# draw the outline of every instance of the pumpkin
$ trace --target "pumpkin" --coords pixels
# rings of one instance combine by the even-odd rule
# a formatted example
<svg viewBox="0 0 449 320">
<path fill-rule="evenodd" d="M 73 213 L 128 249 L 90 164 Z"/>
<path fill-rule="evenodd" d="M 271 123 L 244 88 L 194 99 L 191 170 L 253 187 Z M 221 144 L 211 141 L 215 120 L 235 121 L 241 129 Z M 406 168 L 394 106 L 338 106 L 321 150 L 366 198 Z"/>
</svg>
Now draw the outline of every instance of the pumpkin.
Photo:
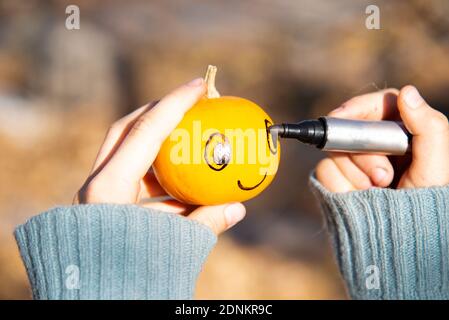
<svg viewBox="0 0 449 320">
<path fill-rule="evenodd" d="M 240 202 L 253 198 L 266 189 L 273 179 L 277 171 L 280 158 L 280 150 L 279 141 L 274 141 L 268 130 L 273 121 L 263 109 L 252 101 L 243 98 L 230 96 L 220 96 L 215 87 L 215 77 L 217 68 L 209 65 L 205 79 L 207 86 L 207 95 L 199 101 L 188 111 L 177 127 L 164 142 L 153 165 L 154 172 L 161 186 L 174 198 L 184 203 L 195 205 L 213 205 L 231 202 Z"/>
</svg>

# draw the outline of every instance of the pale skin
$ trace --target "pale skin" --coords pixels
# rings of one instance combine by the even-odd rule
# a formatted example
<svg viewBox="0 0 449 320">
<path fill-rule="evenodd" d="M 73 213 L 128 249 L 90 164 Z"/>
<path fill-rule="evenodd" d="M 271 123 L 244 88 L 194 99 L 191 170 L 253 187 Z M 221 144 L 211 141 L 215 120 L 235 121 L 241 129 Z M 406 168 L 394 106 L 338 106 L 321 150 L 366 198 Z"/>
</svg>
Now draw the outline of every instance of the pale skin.
<svg viewBox="0 0 449 320">
<path fill-rule="evenodd" d="M 167 195 L 158 182 L 151 170 L 151 166 L 154 161 L 163 142 L 176 127 L 186 113 L 206 92 L 206 85 L 203 79 L 199 78 L 179 87 L 158 101 L 146 105 L 117 121 L 111 126 L 99 151 L 88 178 L 75 197 L 74 203 L 99 203 L 138 204 L 142 206 L 182 215 L 189 219 L 195 220 L 207 226 L 217 235 L 230 228 L 243 219 L 246 213 L 245 208 L 241 203 L 231 203 L 223 205 L 192 207 L 173 200 L 158 201 L 142 204 L 141 199 L 155 198 Z"/>
<path fill-rule="evenodd" d="M 429 106 L 414 86 L 408 85 L 400 90 L 388 89 L 352 98 L 333 111 L 329 115 L 335 117 L 366 120 L 401 120 L 413 137 L 412 144 L 412 154 L 402 158 L 377 155 L 338 153 L 332 153 L 318 164 L 316 170 L 316 178 L 331 192 L 344 192 L 368 189 L 372 187 L 415 188 L 438 186 L 443 186 L 449 184 L 449 123 L 445 115 Z"/>
</svg>

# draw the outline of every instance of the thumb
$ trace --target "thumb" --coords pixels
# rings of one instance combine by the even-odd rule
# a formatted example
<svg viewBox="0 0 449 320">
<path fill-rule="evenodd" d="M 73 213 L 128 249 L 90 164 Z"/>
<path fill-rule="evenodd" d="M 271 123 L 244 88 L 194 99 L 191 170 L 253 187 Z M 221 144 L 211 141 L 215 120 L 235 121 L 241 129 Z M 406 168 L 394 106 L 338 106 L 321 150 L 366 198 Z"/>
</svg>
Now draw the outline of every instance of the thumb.
<svg viewBox="0 0 449 320">
<path fill-rule="evenodd" d="M 188 217 L 189 218 L 197 221 L 211 228 L 214 233 L 218 235 L 230 228 L 239 222 L 245 217 L 246 211 L 245 207 L 240 203 L 233 203 L 229 204 L 212 206 L 204 206 L 200 207 L 192 212 Z"/>
<path fill-rule="evenodd" d="M 409 132 L 413 135 L 412 148 L 412 153 L 413 157 L 412 161 L 411 168 L 416 177 L 421 177 L 420 186 L 427 186 L 428 182 L 432 181 L 432 184 L 440 184 L 447 183 L 447 181 L 438 181 L 438 174 L 442 179 L 447 180 L 447 161 L 449 154 L 449 124 L 445 115 L 429 106 L 414 86 L 408 85 L 401 89 L 398 99 L 398 106 L 401 118 Z"/>
</svg>

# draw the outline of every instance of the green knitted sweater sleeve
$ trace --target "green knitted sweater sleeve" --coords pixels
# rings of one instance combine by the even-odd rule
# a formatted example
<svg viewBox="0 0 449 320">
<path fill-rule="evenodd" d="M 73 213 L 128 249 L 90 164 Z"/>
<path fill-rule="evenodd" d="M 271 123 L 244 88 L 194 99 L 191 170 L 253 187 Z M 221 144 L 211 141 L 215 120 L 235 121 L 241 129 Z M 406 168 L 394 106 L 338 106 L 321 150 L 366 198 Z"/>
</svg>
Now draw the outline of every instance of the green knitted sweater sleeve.
<svg viewBox="0 0 449 320">
<path fill-rule="evenodd" d="M 383 188 L 374 188 L 362 191 L 343 193 L 330 193 L 312 175 L 311 186 L 321 205 L 332 241 L 337 261 L 351 297 L 355 299 L 449 299 L 449 186 L 398 190 Z"/>
<path fill-rule="evenodd" d="M 133 205 L 91 204 L 55 208 L 32 218 L 16 229 L 15 235 L 30 282 L 34 299 L 188 299 L 192 298 L 197 277 L 206 258 L 216 241 L 216 237 L 210 229 L 201 224 L 177 215 L 156 211 Z"/>
</svg>

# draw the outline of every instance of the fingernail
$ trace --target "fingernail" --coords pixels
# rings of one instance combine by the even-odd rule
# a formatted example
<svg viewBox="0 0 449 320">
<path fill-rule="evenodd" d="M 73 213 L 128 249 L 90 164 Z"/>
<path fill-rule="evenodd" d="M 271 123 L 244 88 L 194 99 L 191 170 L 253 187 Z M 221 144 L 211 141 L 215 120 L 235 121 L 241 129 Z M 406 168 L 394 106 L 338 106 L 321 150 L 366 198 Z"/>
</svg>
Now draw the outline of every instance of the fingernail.
<svg viewBox="0 0 449 320">
<path fill-rule="evenodd" d="M 378 168 L 380 167 L 373 169 L 372 178 L 374 183 L 376 184 L 380 184 L 386 177 L 388 173 L 384 168 Z"/>
<path fill-rule="evenodd" d="M 189 86 L 194 87 L 196 87 L 202 85 L 204 82 L 203 78 L 197 78 L 193 80 L 192 80 L 186 84 Z"/>
<path fill-rule="evenodd" d="M 232 227 L 244 218 L 246 213 L 245 207 L 240 203 L 234 203 L 229 205 L 224 209 L 224 213 L 227 225 L 228 228 Z"/>
<path fill-rule="evenodd" d="M 423 99 L 415 87 L 411 86 L 406 90 L 404 97 L 404 99 L 406 103 L 409 108 L 414 109 L 418 108 L 422 104 L 424 100 Z"/>
</svg>

